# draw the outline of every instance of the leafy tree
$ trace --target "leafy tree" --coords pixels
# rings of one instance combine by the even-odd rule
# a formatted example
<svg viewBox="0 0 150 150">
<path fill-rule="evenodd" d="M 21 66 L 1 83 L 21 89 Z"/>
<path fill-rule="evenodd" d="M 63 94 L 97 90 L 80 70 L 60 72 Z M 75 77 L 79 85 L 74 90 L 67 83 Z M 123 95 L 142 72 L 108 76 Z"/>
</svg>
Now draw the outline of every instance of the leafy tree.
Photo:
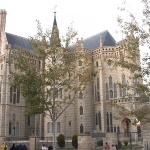
<svg viewBox="0 0 150 150">
<path fill-rule="evenodd" d="M 140 19 L 138 19 L 138 15 L 135 14 L 130 12 L 127 6 L 127 2 L 126 1 L 124 2 L 122 7 L 119 8 L 121 13 L 120 14 L 124 13 L 129 16 L 128 19 L 123 18 L 123 15 L 118 17 L 118 23 L 120 27 L 120 31 L 124 35 L 125 39 L 122 43 L 122 47 L 124 50 L 125 55 L 123 56 L 122 60 L 118 61 L 114 63 L 116 66 L 120 66 L 124 69 L 127 69 L 130 73 L 129 79 L 132 82 L 124 84 L 120 83 L 119 84 L 122 88 L 127 90 L 127 94 L 122 98 L 128 101 L 129 99 L 130 101 L 130 109 L 128 109 L 123 105 L 115 103 L 111 104 L 117 108 L 118 114 L 118 116 L 116 116 L 116 119 L 121 119 L 127 117 L 135 118 L 135 120 L 131 123 L 135 124 L 139 121 L 142 123 L 150 121 L 150 115 L 149 117 L 150 111 L 150 103 L 149 105 L 150 97 L 150 82 L 149 78 L 150 72 L 150 55 L 147 54 L 142 57 L 142 64 L 140 61 L 140 51 L 139 46 L 142 50 L 142 48 L 149 50 L 150 48 L 150 21 L 149 23 L 150 17 L 150 6 L 148 1 L 146 0 L 142 0 L 141 3 L 141 9 L 142 15 Z"/>
<path fill-rule="evenodd" d="M 64 146 L 65 148 L 65 139 L 64 135 L 60 134 L 57 138 L 57 142 L 59 147 L 62 149 Z"/>
<path fill-rule="evenodd" d="M 49 116 L 53 122 L 53 140 L 54 138 L 53 146 L 54 150 L 55 150 L 56 146 L 55 135 L 55 122 L 61 115 L 72 103 L 76 97 L 77 94 L 85 89 L 87 84 L 92 78 L 91 74 L 92 68 L 91 64 L 88 63 L 91 58 L 90 51 L 85 51 L 82 47 L 74 48 L 74 49 L 70 47 L 74 38 L 77 34 L 75 30 L 71 26 L 65 36 L 60 39 L 59 35 L 59 31 L 56 25 L 53 26 L 52 32 L 48 30 L 44 33 L 42 29 L 41 25 L 38 20 L 37 27 L 38 32 L 36 36 L 29 38 L 32 44 L 33 50 L 31 51 L 20 48 L 12 52 L 10 65 L 11 75 L 10 74 L 11 85 L 19 89 L 25 99 L 27 104 L 25 115 L 44 114 Z M 78 69 L 77 64 L 81 59 L 83 63 Z"/>
<path fill-rule="evenodd" d="M 78 136 L 77 135 L 73 135 L 72 140 L 72 145 L 76 150 L 78 147 Z"/>
</svg>

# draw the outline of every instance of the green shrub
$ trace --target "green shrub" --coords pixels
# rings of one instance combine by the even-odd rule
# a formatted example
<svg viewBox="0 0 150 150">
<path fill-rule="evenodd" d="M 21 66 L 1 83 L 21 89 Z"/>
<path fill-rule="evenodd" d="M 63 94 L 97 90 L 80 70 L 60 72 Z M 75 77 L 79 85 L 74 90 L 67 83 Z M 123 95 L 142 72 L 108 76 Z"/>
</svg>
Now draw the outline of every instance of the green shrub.
<svg viewBox="0 0 150 150">
<path fill-rule="evenodd" d="M 65 148 L 65 140 L 64 135 L 60 134 L 59 135 L 57 138 L 57 140 L 58 146 L 62 149 L 64 146 Z"/>
<path fill-rule="evenodd" d="M 103 146 L 103 140 L 99 140 L 98 142 L 97 140 L 97 146 Z"/>
<path fill-rule="evenodd" d="M 73 135 L 72 140 L 72 145 L 76 150 L 78 147 L 78 136 L 77 135 Z"/>
<path fill-rule="evenodd" d="M 122 146 L 122 145 L 121 141 L 118 141 L 118 147 L 121 148 Z"/>
<path fill-rule="evenodd" d="M 127 146 L 128 144 L 128 140 L 124 140 L 124 145 Z"/>
</svg>

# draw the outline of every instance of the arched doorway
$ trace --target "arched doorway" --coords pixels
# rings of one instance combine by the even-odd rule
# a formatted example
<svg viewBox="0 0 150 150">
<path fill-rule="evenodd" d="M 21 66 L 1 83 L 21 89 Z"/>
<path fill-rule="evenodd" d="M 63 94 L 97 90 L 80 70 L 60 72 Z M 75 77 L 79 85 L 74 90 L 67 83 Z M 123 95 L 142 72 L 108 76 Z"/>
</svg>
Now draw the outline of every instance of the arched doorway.
<svg viewBox="0 0 150 150">
<path fill-rule="evenodd" d="M 129 118 L 125 118 L 122 120 L 122 124 L 124 131 L 124 135 L 125 137 L 129 137 L 129 135 L 131 124 L 131 120 Z"/>
</svg>

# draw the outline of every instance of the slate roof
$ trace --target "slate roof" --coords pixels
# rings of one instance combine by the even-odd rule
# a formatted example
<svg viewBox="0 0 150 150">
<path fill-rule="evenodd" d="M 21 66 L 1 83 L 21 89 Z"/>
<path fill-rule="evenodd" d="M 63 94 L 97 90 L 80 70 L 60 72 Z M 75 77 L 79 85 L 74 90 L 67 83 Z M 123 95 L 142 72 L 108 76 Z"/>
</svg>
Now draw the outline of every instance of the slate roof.
<svg viewBox="0 0 150 150">
<path fill-rule="evenodd" d="M 26 38 L 15 35 L 14 34 L 6 33 L 6 35 L 8 43 L 9 44 L 11 45 L 12 49 L 16 49 L 16 45 L 17 46 L 21 47 L 25 49 L 32 50 L 32 47 L 30 41 Z"/>
<path fill-rule="evenodd" d="M 114 46 L 116 45 L 116 41 L 115 40 L 110 33 L 106 30 L 104 31 L 99 33 L 83 40 L 84 46 L 85 48 L 90 50 L 98 48 L 100 45 L 100 37 L 101 35 L 102 39 L 103 46 Z"/>
</svg>

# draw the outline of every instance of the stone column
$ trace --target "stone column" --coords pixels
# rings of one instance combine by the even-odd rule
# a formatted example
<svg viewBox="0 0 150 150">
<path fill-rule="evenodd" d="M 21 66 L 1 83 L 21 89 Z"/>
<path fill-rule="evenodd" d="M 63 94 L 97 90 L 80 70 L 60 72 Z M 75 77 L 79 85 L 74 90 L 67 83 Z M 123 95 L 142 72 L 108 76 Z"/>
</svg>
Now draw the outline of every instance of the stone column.
<svg viewBox="0 0 150 150">
<path fill-rule="evenodd" d="M 150 150 L 150 130 L 143 130 L 143 148 L 144 150 L 146 149 L 146 150 Z M 146 149 L 145 147 L 148 147 L 148 149 Z M 145 149 L 144 148 L 145 148 Z"/>
<path fill-rule="evenodd" d="M 40 149 L 39 146 L 39 138 L 37 137 L 30 137 L 29 141 L 30 139 L 29 144 L 29 149 L 32 150 L 39 150 Z"/>
<path fill-rule="evenodd" d="M 92 150 L 92 140 L 91 135 L 79 135 L 78 138 L 78 150 Z"/>
</svg>

